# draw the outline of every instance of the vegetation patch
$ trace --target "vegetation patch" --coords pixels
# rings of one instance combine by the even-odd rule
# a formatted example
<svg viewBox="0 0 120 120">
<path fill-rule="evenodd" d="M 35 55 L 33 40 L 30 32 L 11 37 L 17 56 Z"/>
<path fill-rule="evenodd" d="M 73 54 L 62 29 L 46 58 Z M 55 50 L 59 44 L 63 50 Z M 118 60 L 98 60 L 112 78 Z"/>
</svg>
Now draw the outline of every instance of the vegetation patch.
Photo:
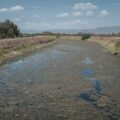
<svg viewBox="0 0 120 120">
<path fill-rule="evenodd" d="M 120 40 L 116 42 L 115 47 L 120 50 Z"/>
<path fill-rule="evenodd" d="M 56 36 L 45 36 L 41 37 L 37 36 L 35 37 L 20 38 L 12 39 L 6 39 L 0 40 L 0 64 L 2 64 L 4 62 L 22 55 L 29 53 L 33 51 L 37 51 L 36 50 L 47 46 L 55 43 L 56 42 L 55 39 L 56 41 Z"/>
<path fill-rule="evenodd" d="M 91 34 L 83 34 L 81 38 L 81 40 L 86 40 L 90 38 L 91 36 Z"/>
<path fill-rule="evenodd" d="M 90 41 L 96 42 L 103 46 L 104 47 L 111 53 L 115 55 L 118 55 L 119 57 L 120 53 L 120 41 L 119 37 L 92 37 L 91 36 Z"/>
<path fill-rule="evenodd" d="M 7 38 L 12 38 L 21 36 L 20 30 L 19 30 L 18 26 L 9 20 L 5 20 L 5 22 L 0 22 L 0 39 Z"/>
</svg>

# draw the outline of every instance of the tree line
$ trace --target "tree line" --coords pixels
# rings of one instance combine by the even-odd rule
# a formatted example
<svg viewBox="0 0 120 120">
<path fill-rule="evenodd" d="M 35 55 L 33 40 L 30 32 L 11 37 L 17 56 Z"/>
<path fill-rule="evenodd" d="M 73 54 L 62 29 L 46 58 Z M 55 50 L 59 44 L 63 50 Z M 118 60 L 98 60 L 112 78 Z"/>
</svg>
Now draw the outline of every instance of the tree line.
<svg viewBox="0 0 120 120">
<path fill-rule="evenodd" d="M 15 24 L 11 21 L 7 19 L 8 20 L 3 21 L 5 22 L 0 22 L 0 39 L 7 38 L 13 38 L 21 36 L 20 30 L 16 24 Z"/>
</svg>

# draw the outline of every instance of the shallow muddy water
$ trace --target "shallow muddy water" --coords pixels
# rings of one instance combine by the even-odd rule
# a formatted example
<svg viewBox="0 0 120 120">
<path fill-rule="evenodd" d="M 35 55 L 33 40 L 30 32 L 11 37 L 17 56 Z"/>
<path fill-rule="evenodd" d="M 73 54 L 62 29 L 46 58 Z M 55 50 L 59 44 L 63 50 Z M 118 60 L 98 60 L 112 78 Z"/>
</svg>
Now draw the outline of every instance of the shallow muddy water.
<svg viewBox="0 0 120 120">
<path fill-rule="evenodd" d="M 120 120 L 120 59 L 107 53 L 105 53 L 105 49 L 95 43 L 79 41 L 67 40 L 69 41 L 60 41 L 56 44 L 52 46 L 41 50 L 33 54 L 16 60 L 5 64 L 0 67 L 0 120 Z"/>
</svg>

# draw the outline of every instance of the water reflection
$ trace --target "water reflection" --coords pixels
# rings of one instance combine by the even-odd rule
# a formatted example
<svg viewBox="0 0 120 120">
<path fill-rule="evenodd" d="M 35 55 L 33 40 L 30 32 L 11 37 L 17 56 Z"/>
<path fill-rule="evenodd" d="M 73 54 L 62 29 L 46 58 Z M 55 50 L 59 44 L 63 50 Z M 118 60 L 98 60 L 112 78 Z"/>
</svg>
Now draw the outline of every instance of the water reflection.
<svg viewBox="0 0 120 120">
<path fill-rule="evenodd" d="M 105 94 L 102 93 L 102 85 L 99 79 L 98 81 L 97 78 L 88 77 L 84 77 L 87 79 L 85 80 L 90 80 L 92 83 L 94 90 L 92 90 L 85 92 L 80 93 L 80 98 L 89 103 L 99 111 L 102 112 L 104 111 L 107 115 L 110 120 L 118 120 L 116 109 L 116 104 L 115 100 L 112 99 L 109 95 Z M 87 76 L 93 75 L 93 73 L 94 73 L 92 69 L 87 69 L 81 72 L 82 75 Z"/>
<path fill-rule="evenodd" d="M 82 62 L 84 64 L 89 64 L 87 65 L 92 64 L 93 64 L 93 60 L 90 58 L 89 57 L 85 58 Z"/>
<path fill-rule="evenodd" d="M 94 70 L 92 69 L 86 69 L 82 71 L 81 70 L 81 75 L 87 76 L 92 75 L 94 74 Z"/>
</svg>

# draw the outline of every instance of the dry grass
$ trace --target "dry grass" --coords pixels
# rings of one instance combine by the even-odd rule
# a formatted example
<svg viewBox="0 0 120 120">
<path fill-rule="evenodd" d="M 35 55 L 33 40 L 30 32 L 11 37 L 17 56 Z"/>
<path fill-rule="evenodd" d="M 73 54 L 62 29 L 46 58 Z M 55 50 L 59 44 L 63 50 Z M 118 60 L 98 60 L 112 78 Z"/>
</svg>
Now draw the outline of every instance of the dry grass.
<svg viewBox="0 0 120 120">
<path fill-rule="evenodd" d="M 81 40 L 81 37 L 79 36 L 60 36 L 59 40 Z"/>
<path fill-rule="evenodd" d="M 116 44 L 118 44 L 120 40 L 120 37 L 91 37 L 89 40 L 93 42 L 96 42 L 100 44 L 106 48 L 113 54 L 120 54 L 120 46 Z"/>
<path fill-rule="evenodd" d="M 11 39 L 6 39 L 0 40 L 0 64 L 5 61 L 12 58 L 17 57 L 17 56 L 22 55 L 35 50 L 38 49 L 39 49 L 48 45 L 52 43 L 53 43 L 53 42 L 56 38 L 56 36 L 38 36 L 34 37 L 21 38 Z"/>
<path fill-rule="evenodd" d="M 36 37 L 22 38 L 10 39 L 6 39 L 0 40 L 0 49 L 8 49 L 13 48 L 11 49 L 15 48 L 24 47 L 26 45 L 31 45 L 45 43 L 49 42 L 54 39 L 51 38 L 53 37 L 47 36 L 49 37 L 38 36 L 40 37 Z"/>
</svg>

